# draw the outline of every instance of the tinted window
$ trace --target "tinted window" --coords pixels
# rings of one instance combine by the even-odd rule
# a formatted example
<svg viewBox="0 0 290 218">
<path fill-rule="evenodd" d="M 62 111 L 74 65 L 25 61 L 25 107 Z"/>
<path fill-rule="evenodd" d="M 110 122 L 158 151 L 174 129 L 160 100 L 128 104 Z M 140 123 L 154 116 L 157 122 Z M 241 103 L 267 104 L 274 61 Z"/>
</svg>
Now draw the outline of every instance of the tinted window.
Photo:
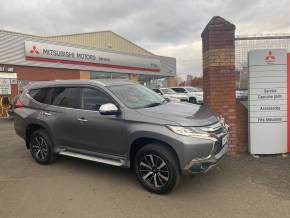
<svg viewBox="0 0 290 218">
<path fill-rule="evenodd" d="M 175 94 L 176 93 L 173 89 L 167 88 L 162 88 L 161 91 L 162 92 L 165 94 Z"/>
<path fill-rule="evenodd" d="M 188 87 L 185 89 L 189 92 L 202 92 L 202 89 L 198 87 Z"/>
<path fill-rule="evenodd" d="M 98 111 L 101 105 L 104 104 L 109 103 L 113 103 L 113 102 L 109 96 L 108 96 L 104 93 L 96 89 L 86 88 L 82 88 L 81 107 L 83 109 L 87 110 L 91 110 Z"/>
<path fill-rule="evenodd" d="M 114 86 L 108 87 L 113 93 L 116 97 L 120 99 L 127 107 L 132 108 L 141 108 L 150 107 L 150 105 L 155 105 L 157 106 L 165 103 L 167 101 L 166 100 L 156 93 L 150 89 L 147 88 L 141 85 L 121 85 L 117 86 Z"/>
<path fill-rule="evenodd" d="M 159 94 L 163 94 L 159 91 L 161 90 L 155 89 L 152 90 Z"/>
<path fill-rule="evenodd" d="M 49 102 L 49 91 L 52 89 L 48 88 L 43 88 L 39 89 L 34 89 L 29 91 L 29 95 L 34 99 L 39 102 L 42 103 L 48 104 Z"/>
<path fill-rule="evenodd" d="M 180 93 L 186 93 L 185 89 L 181 88 L 172 88 L 175 92 Z"/>
<path fill-rule="evenodd" d="M 79 108 L 79 102 L 80 90 L 79 88 L 67 87 L 58 87 L 53 89 L 51 101 L 53 105 L 64 107 L 73 108 Z"/>
</svg>

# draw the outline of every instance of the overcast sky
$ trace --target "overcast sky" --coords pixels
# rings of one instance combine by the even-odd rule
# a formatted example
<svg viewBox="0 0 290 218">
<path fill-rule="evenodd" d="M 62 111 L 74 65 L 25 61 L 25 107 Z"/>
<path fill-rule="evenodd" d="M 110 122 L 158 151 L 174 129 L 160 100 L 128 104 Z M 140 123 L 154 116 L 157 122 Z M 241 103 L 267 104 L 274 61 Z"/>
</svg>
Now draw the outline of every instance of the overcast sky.
<svg viewBox="0 0 290 218">
<path fill-rule="evenodd" d="M 156 1 L 144 0 L 105 0 L 103 1 L 97 0 L 0 0 L 0 29 L 10 30 L 20 32 L 41 35 L 65 34 L 92 31 L 111 30 L 156 54 L 161 55 L 176 57 L 177 61 L 177 74 L 182 75 L 191 74 L 196 75 L 200 75 L 202 70 L 201 55 L 201 40 L 200 35 L 204 27 L 213 16 L 218 15 L 223 17 L 236 25 L 238 34 L 273 33 L 290 33 L 290 0 L 211 0 L 160 0 Z"/>
</svg>

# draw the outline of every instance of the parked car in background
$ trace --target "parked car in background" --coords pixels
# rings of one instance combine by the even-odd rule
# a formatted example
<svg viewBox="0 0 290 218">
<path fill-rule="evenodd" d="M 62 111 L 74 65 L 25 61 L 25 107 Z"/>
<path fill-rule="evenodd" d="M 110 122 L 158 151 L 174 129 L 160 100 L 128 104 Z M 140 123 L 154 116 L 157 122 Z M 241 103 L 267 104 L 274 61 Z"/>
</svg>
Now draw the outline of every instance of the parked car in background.
<svg viewBox="0 0 290 218">
<path fill-rule="evenodd" d="M 248 90 L 236 90 L 236 97 L 237 99 L 246 100 L 248 99 Z"/>
<path fill-rule="evenodd" d="M 199 104 L 203 104 L 203 90 L 201 88 L 197 87 L 193 87 L 187 86 L 189 87 L 170 87 L 171 89 L 180 94 L 183 94 L 187 96 L 190 103 Z"/>
<path fill-rule="evenodd" d="M 168 100 L 180 102 L 188 102 L 188 98 L 187 95 L 181 93 L 177 93 L 173 90 L 170 88 L 156 88 L 152 90 L 154 91 L 163 97 Z"/>
<path fill-rule="evenodd" d="M 29 149 L 34 160 L 41 164 L 49 164 L 56 160 L 57 155 L 64 155 L 112 165 L 120 167 L 133 168 L 140 183 L 149 191 L 162 194 L 169 192 L 177 185 L 182 175 L 190 175 L 207 171 L 213 166 L 226 154 L 228 146 L 228 128 L 223 119 L 206 107 L 197 105 L 169 102 L 151 90 L 133 81 L 117 80 L 94 80 L 54 81 L 34 84 L 24 91 L 16 102 L 14 125 L 17 134 L 25 140 L 27 149 Z"/>
</svg>

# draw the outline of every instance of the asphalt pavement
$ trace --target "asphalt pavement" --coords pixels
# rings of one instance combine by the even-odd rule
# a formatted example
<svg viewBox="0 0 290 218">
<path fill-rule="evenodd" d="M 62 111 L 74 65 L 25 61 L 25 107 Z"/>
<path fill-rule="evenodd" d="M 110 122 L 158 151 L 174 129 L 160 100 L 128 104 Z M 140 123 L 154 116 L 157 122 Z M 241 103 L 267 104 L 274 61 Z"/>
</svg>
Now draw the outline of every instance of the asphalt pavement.
<svg viewBox="0 0 290 218">
<path fill-rule="evenodd" d="M 0 124 L 0 218 L 37 218 L 68 217 L 72 218 L 101 217 L 176 217 L 264 217 L 290 217 L 290 157 L 272 156 L 264 156 L 257 159 L 247 155 L 243 155 L 233 158 L 227 157 L 216 167 L 207 173 L 189 177 L 183 177 L 178 187 L 168 195 L 158 195 L 149 193 L 140 186 L 136 179 L 133 171 L 83 160 L 60 156 L 54 164 L 46 166 L 40 165 L 33 161 L 28 150 L 26 150 L 24 141 L 15 134 L 12 121 L 1 119 Z"/>
</svg>

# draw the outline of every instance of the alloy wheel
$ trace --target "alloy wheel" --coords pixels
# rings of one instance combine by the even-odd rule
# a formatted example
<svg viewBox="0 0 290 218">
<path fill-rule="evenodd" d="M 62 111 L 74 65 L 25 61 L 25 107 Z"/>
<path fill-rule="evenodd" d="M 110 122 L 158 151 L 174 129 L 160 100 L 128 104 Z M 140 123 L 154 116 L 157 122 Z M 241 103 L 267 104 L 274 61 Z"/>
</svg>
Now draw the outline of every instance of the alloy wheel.
<svg viewBox="0 0 290 218">
<path fill-rule="evenodd" d="M 155 188 L 160 188 L 162 187 L 168 182 L 169 178 L 169 171 L 168 167 L 166 163 L 160 156 L 153 154 L 145 154 L 139 164 L 139 172 L 142 179 L 151 186 Z"/>
<path fill-rule="evenodd" d="M 46 160 L 46 159 L 48 155 L 48 145 L 45 139 L 42 137 L 38 135 L 34 137 L 33 136 L 32 143 L 32 152 L 37 159 L 42 160 Z"/>
</svg>

